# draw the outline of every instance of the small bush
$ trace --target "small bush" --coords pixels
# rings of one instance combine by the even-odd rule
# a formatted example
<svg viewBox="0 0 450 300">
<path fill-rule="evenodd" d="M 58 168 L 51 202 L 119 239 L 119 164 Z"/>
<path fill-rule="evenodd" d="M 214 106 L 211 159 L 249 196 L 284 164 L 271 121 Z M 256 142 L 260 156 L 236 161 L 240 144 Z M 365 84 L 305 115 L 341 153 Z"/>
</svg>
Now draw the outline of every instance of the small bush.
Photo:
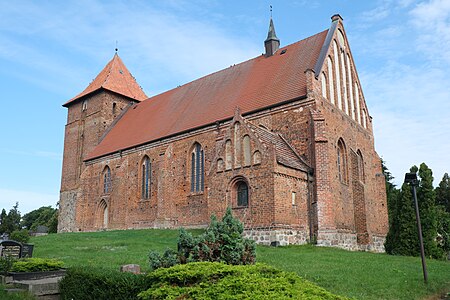
<svg viewBox="0 0 450 300">
<path fill-rule="evenodd" d="M 35 258 L 25 258 L 14 262 L 12 265 L 11 272 L 30 272 L 49 271 L 60 270 L 63 266 L 63 262 L 58 260 L 51 259 Z"/>
<path fill-rule="evenodd" d="M 16 230 L 11 233 L 10 238 L 12 240 L 17 241 L 21 243 L 26 243 L 28 242 L 30 238 L 29 231 L 25 229 L 20 229 L 22 230 Z"/>
<path fill-rule="evenodd" d="M 254 264 L 256 257 L 256 246 L 254 241 L 242 238 L 243 226 L 241 222 L 232 216 L 231 209 L 228 208 L 220 223 L 215 216 L 211 216 L 211 223 L 203 234 L 195 238 L 188 232 L 181 228 L 178 239 L 178 253 L 168 249 L 162 256 L 153 250 L 149 254 L 150 269 L 154 270 L 163 267 L 169 267 L 179 263 L 198 262 L 204 261 L 215 262 L 222 262 L 235 265 L 244 264 Z"/>
<path fill-rule="evenodd" d="M 1 257 L 0 258 L 0 274 L 5 275 L 9 272 L 10 272 L 14 262 L 16 261 L 16 259 L 12 257 L 7 256 L 3 256 Z"/>
<path fill-rule="evenodd" d="M 138 296 L 143 300 L 152 299 L 337 299 L 346 299 L 346 298 L 334 295 L 293 273 L 284 272 L 269 266 L 261 264 L 242 266 L 234 266 L 221 263 L 200 262 L 159 269 L 147 275 L 152 285 Z"/>
<path fill-rule="evenodd" d="M 60 282 L 61 300 L 67 299 L 88 300 L 94 299 L 99 300 L 136 300 L 138 293 L 147 289 L 152 285 L 149 282 L 150 278 L 144 275 L 138 275 L 130 273 L 121 273 L 117 271 L 98 269 L 75 267 L 77 268 L 69 268 L 65 276 Z"/>
</svg>

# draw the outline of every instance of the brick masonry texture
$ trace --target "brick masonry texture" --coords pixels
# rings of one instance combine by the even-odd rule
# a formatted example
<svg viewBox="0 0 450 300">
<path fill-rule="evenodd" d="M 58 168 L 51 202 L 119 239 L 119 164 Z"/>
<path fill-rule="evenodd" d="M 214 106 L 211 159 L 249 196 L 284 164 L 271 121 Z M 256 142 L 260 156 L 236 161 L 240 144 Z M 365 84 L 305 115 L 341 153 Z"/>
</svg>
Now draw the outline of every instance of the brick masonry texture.
<svg viewBox="0 0 450 300">
<path fill-rule="evenodd" d="M 331 246 L 354 250 L 384 251 L 383 244 L 388 227 L 385 188 L 380 159 L 375 151 L 371 119 L 367 117 L 365 126 L 354 117 L 323 96 L 321 79 L 311 70 L 305 70 L 307 96 L 290 102 L 242 115 L 238 109 L 228 120 L 86 161 L 85 159 L 127 110 L 133 107 L 135 100 L 104 89 L 84 96 L 68 105 L 68 116 L 65 134 L 63 168 L 61 185 L 59 231 L 92 231 L 108 229 L 206 227 L 212 214 L 220 218 L 229 206 L 245 226 L 244 235 L 262 244 L 269 245 L 274 242 L 280 245 L 299 244 L 315 241 L 321 246 Z M 142 165 L 146 157 L 150 159 L 149 196 L 143 197 L 142 188 L 145 177 Z M 200 177 L 191 174 L 198 166 L 193 161 L 192 155 L 196 155 L 197 143 L 201 146 L 204 170 Z M 367 110 L 362 91 L 352 89 L 354 102 L 358 92 L 360 115 Z M 241 184 L 247 185 L 248 205 L 238 205 Z M 204 189 L 193 193 L 190 187 L 203 177 Z M 105 173 L 108 167 L 111 175 L 110 189 L 105 191 Z M 344 146 L 344 151 L 338 159 L 339 140 Z M 350 70 L 353 78 L 357 81 L 356 69 L 352 66 Z M 325 65 L 321 71 L 329 79 L 328 69 Z M 325 55 L 333 57 L 333 46 Z M 344 29 L 338 21 L 337 30 Z M 347 107 L 357 109 L 356 103 Z M 344 49 L 351 55 L 348 45 Z M 331 89 L 328 81 L 325 89 Z"/>
</svg>

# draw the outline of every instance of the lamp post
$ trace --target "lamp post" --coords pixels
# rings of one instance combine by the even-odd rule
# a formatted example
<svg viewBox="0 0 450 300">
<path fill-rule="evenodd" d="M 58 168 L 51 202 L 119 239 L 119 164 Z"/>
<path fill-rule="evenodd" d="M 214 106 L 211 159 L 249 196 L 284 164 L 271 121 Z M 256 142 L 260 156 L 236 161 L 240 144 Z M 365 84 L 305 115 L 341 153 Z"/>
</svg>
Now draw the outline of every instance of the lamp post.
<svg viewBox="0 0 450 300">
<path fill-rule="evenodd" d="M 418 229 L 418 234 L 420 246 L 420 250 L 423 270 L 424 281 L 426 284 L 428 280 L 428 276 L 427 274 L 425 258 L 423 242 L 421 224 L 418 204 L 416 192 L 416 188 L 419 184 L 416 173 L 406 173 L 404 182 L 411 185 L 412 188 L 415 207 L 417 225 Z"/>
</svg>

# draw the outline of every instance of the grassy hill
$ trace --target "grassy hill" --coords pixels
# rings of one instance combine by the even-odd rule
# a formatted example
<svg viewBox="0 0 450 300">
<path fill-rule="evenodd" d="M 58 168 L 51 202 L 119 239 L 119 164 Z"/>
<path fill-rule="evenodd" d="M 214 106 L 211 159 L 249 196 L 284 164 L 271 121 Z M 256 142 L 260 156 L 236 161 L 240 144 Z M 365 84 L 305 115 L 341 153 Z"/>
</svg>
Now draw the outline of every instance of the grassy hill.
<svg viewBox="0 0 450 300">
<path fill-rule="evenodd" d="M 257 246 L 257 261 L 262 262 L 286 271 L 294 272 L 303 277 L 336 294 L 359 299 L 440 299 L 431 297 L 450 291 L 450 262 L 427 260 L 429 279 L 427 286 L 423 282 L 420 258 L 393 256 L 362 252 L 351 252 L 338 249 L 317 247 L 307 245 L 275 248 L 271 247 Z M 133 263 L 140 264 L 144 271 L 148 270 L 147 256 L 150 249 L 163 251 L 167 248 L 176 249 L 177 230 L 150 230 L 141 230 L 113 231 L 90 233 L 75 233 L 55 234 L 34 238 L 30 241 L 35 245 L 34 256 L 39 257 L 57 258 L 63 260 L 68 267 L 84 265 L 115 270 L 119 269 L 120 265 Z"/>
</svg>

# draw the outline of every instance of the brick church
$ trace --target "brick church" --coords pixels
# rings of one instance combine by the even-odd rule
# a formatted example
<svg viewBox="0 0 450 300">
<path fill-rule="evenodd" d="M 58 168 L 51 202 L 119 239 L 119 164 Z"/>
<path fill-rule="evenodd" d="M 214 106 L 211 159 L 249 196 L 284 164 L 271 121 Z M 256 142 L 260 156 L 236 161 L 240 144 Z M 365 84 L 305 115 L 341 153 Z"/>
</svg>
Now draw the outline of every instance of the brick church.
<svg viewBox="0 0 450 300">
<path fill-rule="evenodd" d="M 364 250 L 383 251 L 383 242 L 388 229 L 385 184 L 379 157 L 375 151 L 372 124 L 341 17 L 334 15 L 329 29 L 290 45 L 281 47 L 271 18 L 264 54 L 149 98 L 130 73 L 117 53 L 86 89 L 63 105 L 68 111 L 65 135 L 60 202 L 59 232 L 149 228 L 206 227 L 212 214 L 221 217 L 228 206 L 243 223 L 246 235 L 263 244 L 302 244 L 313 240 L 319 245 Z"/>
</svg>

